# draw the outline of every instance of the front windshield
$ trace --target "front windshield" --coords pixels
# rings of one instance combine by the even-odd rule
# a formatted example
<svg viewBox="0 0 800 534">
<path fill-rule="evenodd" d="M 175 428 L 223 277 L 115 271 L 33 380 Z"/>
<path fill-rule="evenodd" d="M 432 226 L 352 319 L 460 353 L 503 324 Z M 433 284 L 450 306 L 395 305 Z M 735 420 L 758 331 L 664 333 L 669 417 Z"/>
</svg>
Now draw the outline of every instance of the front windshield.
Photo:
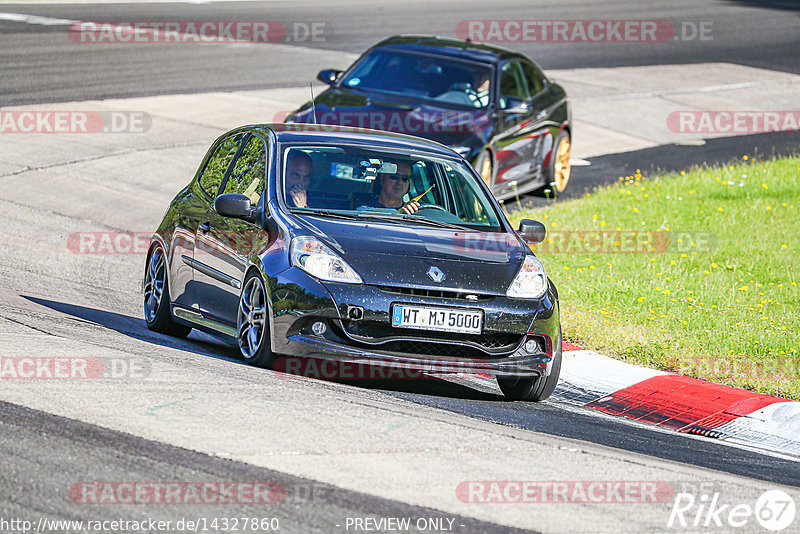
<svg viewBox="0 0 800 534">
<path fill-rule="evenodd" d="M 489 95 L 491 80 L 491 68 L 479 64 L 420 54 L 382 50 L 378 49 L 369 54 L 360 61 L 343 81 L 341 86 L 353 89 L 377 91 L 428 99 L 444 104 L 452 104 L 474 108 L 485 108 L 489 103 Z"/>
<path fill-rule="evenodd" d="M 487 231 L 502 231 L 501 225 L 493 205 L 466 164 L 461 160 L 377 151 L 358 146 L 298 146 L 284 149 L 282 159 L 283 173 L 279 189 L 287 206 L 294 211 L 325 211 L 324 215 L 335 216 L 394 219 L 400 224 L 436 224 Z M 403 206 L 414 203 L 414 209 L 403 211 Z"/>
</svg>

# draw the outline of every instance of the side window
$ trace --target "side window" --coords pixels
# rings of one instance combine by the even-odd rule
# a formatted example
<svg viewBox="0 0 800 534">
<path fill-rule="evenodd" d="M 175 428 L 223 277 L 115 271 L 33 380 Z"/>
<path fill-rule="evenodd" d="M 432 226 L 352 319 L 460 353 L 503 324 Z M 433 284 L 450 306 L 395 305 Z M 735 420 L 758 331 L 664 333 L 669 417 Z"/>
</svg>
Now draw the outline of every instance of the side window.
<svg viewBox="0 0 800 534">
<path fill-rule="evenodd" d="M 527 98 L 525 87 L 520 69 L 519 63 L 515 61 L 504 63 L 501 69 L 500 78 L 500 84 L 499 91 L 501 107 L 506 107 L 509 98 L 520 100 L 526 100 Z"/>
<path fill-rule="evenodd" d="M 240 193 L 250 198 L 251 203 L 255 205 L 259 200 L 264 189 L 266 177 L 266 147 L 263 140 L 254 134 L 247 143 L 234 164 L 233 169 L 224 188 L 224 193 Z"/>
<path fill-rule="evenodd" d="M 432 187 L 435 182 L 433 181 L 435 177 L 430 173 L 424 161 L 416 161 L 411 164 L 412 176 L 411 187 L 408 194 L 409 199 L 414 198 L 422 194 L 419 202 L 423 203 L 430 203 L 442 205 L 441 193 L 436 187 Z"/>
<path fill-rule="evenodd" d="M 212 197 L 216 196 L 220 185 L 246 133 L 239 133 L 224 140 L 218 146 L 214 153 L 209 159 L 199 179 L 199 184 L 202 189 Z"/>
<path fill-rule="evenodd" d="M 445 169 L 447 177 L 452 189 L 455 208 L 454 213 L 462 219 L 462 221 L 472 224 L 485 224 L 488 218 L 485 207 L 481 203 L 478 198 L 461 175 L 456 171 L 446 167 Z"/>
<path fill-rule="evenodd" d="M 545 89 L 545 79 L 544 74 L 531 64 L 523 61 L 521 64 L 527 85 L 529 94 L 532 97 Z"/>
</svg>

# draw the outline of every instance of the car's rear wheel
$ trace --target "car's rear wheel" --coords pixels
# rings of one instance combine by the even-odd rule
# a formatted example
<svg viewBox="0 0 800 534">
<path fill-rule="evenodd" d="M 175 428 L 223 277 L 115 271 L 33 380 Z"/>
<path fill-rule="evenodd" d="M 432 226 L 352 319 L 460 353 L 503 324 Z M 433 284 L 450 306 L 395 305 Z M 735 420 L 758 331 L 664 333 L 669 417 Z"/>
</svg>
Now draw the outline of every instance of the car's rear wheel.
<svg viewBox="0 0 800 534">
<path fill-rule="evenodd" d="M 484 150 L 477 159 L 475 168 L 478 172 L 486 185 L 491 189 L 493 181 L 493 176 L 494 168 L 492 155 L 489 150 Z"/>
<path fill-rule="evenodd" d="M 263 280 L 257 271 L 253 271 L 246 278 L 240 298 L 237 319 L 237 339 L 241 354 L 247 363 L 260 367 L 270 368 L 276 358 L 270 349 L 269 324 L 267 316 L 267 295 Z"/>
<path fill-rule="evenodd" d="M 566 189 L 570 179 L 571 171 L 570 157 L 571 155 L 571 141 L 569 133 L 565 130 L 559 133 L 554 144 L 553 153 L 546 171 L 546 184 L 545 189 L 549 188 L 555 196 L 561 193 Z"/>
<path fill-rule="evenodd" d="M 190 327 L 175 323 L 171 315 L 169 289 L 167 281 L 167 262 L 162 246 L 158 244 L 152 248 L 147 260 L 144 284 L 144 312 L 147 327 L 153 331 L 177 337 L 186 337 L 191 331 Z"/>
<path fill-rule="evenodd" d="M 553 363 L 550 374 L 545 377 L 536 377 L 532 378 L 520 377 L 498 377 L 497 380 L 499 386 L 504 395 L 512 400 L 517 400 L 539 402 L 545 400 L 551 396 L 558 382 L 562 359 L 562 336 L 559 331 L 559 337 L 556 348 L 553 355 Z"/>
</svg>

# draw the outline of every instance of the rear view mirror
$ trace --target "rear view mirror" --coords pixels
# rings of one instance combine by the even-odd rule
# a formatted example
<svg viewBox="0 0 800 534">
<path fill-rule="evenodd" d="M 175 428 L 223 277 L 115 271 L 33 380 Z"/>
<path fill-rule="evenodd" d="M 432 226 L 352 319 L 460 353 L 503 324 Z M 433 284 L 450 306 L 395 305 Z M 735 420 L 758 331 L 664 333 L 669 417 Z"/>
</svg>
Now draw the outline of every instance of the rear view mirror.
<svg viewBox="0 0 800 534">
<path fill-rule="evenodd" d="M 342 72 L 342 71 L 331 69 L 327 69 L 319 72 L 317 76 L 317 79 L 329 85 L 333 84 Z"/>
<path fill-rule="evenodd" d="M 385 162 L 384 162 L 378 172 L 380 173 L 391 174 L 395 174 L 397 171 L 397 165 L 393 163 Z"/>
<path fill-rule="evenodd" d="M 530 219 L 522 219 L 519 224 L 519 234 L 528 244 L 538 244 L 544 241 L 546 234 L 546 228 L 543 223 Z"/>
<path fill-rule="evenodd" d="M 226 193 L 218 196 L 214 202 L 214 208 L 217 213 L 224 217 L 235 218 L 247 220 L 252 220 L 254 213 L 250 200 L 246 195 L 238 193 Z"/>
</svg>

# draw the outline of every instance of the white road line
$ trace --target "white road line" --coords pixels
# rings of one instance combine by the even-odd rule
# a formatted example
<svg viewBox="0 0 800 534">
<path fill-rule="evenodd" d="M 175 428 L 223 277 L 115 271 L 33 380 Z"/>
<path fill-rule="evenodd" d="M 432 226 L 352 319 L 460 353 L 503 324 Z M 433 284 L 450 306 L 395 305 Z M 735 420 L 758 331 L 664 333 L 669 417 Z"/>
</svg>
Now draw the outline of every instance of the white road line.
<svg viewBox="0 0 800 534">
<path fill-rule="evenodd" d="M 35 16 L 35 15 L 12 13 L 0 13 L 0 20 L 19 22 L 36 25 L 52 26 L 63 25 L 70 25 L 77 22 L 72 20 Z"/>
<path fill-rule="evenodd" d="M 596 101 L 621 100 L 635 98 L 651 98 L 672 95 L 695 93 L 703 93 L 727 91 L 758 87 L 777 85 L 791 84 L 800 82 L 800 76 L 793 76 L 788 78 L 773 80 L 767 80 L 710 86 L 680 88 L 667 90 L 607 95 L 570 97 L 570 100 L 589 100 Z"/>
<path fill-rule="evenodd" d="M 45 2 L 38 0 L 16 0 L 14 1 L 4 2 L 0 5 L 75 5 L 98 4 L 116 4 L 131 3 L 131 0 L 49 0 Z M 136 4 L 152 4 L 175 3 L 198 4 L 220 3 L 233 2 L 272 2 L 281 0 L 139 0 Z"/>
<path fill-rule="evenodd" d="M 204 46 L 218 45 L 229 47 L 243 47 L 268 45 L 274 47 L 290 47 L 294 50 L 301 48 L 312 50 L 320 50 L 302 42 L 259 42 L 261 41 L 227 39 L 223 40 L 206 42 L 198 39 L 198 35 L 175 31 L 164 31 L 162 34 L 171 36 L 167 44 L 174 39 L 174 44 L 200 44 Z M 44 17 L 26 14 L 0 12 L 0 21 L 20 22 L 33 25 L 54 26 L 67 26 L 76 25 L 90 21 L 63 19 Z M 353 62 L 358 56 L 358 54 L 342 52 L 342 56 Z M 115 40 L 104 44 L 137 44 L 127 40 Z M 111 21 L 103 23 L 97 21 L 97 25 L 104 24 L 111 28 L 115 28 L 117 24 L 128 24 L 126 23 L 116 23 Z M 130 28 L 121 26 L 123 32 L 130 32 Z M 154 33 L 154 31 L 143 28 L 146 33 Z M 199 3 L 191 1 L 187 3 Z"/>
</svg>

